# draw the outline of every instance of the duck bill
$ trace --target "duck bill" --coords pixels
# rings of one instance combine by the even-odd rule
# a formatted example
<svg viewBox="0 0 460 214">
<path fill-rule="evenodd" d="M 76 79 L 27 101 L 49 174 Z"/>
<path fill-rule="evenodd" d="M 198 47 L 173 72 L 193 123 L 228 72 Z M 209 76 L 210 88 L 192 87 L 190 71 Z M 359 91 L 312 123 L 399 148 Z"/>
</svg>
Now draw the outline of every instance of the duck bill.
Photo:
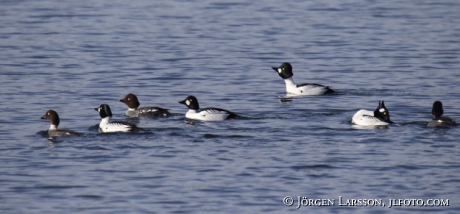
<svg viewBox="0 0 460 214">
<path fill-rule="evenodd" d="M 120 99 L 119 102 L 125 103 L 125 100 L 124 99 Z"/>
<path fill-rule="evenodd" d="M 44 116 L 40 117 L 40 119 L 47 119 L 45 114 Z"/>
<path fill-rule="evenodd" d="M 94 110 L 99 112 L 99 108 L 94 108 Z"/>
<path fill-rule="evenodd" d="M 276 71 L 277 73 L 279 68 L 277 67 L 272 67 L 272 69 Z"/>
<path fill-rule="evenodd" d="M 186 104 L 186 100 L 181 100 L 183 101 L 179 101 L 178 103 L 186 105 L 184 104 Z"/>
</svg>

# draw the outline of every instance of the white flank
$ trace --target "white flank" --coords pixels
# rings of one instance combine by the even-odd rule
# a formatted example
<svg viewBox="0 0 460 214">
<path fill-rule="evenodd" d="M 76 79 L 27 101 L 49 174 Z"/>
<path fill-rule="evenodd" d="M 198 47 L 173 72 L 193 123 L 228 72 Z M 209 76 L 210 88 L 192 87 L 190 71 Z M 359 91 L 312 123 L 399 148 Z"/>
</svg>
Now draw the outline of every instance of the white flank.
<svg viewBox="0 0 460 214">
<path fill-rule="evenodd" d="M 109 122 L 111 117 L 105 117 L 107 118 L 103 118 L 100 123 L 99 126 L 101 132 L 127 132 L 131 130 L 133 128 L 129 125 L 128 125 L 117 123 L 111 123 Z"/>
<path fill-rule="evenodd" d="M 372 111 L 365 110 L 361 109 L 353 116 L 352 121 L 354 124 L 364 126 L 375 126 L 384 125 L 388 125 L 390 124 L 386 122 L 381 120 L 378 118 L 374 117 L 374 112 Z"/>
<path fill-rule="evenodd" d="M 297 86 L 293 81 L 292 76 L 291 78 L 285 79 L 284 80 L 286 84 L 286 89 L 287 93 L 293 94 L 296 95 L 321 95 L 323 94 L 328 90 L 324 87 L 313 86 L 305 85 L 307 86 L 297 87 Z"/>
<path fill-rule="evenodd" d="M 189 109 L 185 116 L 189 119 L 205 121 L 221 121 L 225 120 L 229 116 L 228 112 L 224 111 L 214 110 L 216 109 L 210 109 L 203 111 L 198 112 L 195 110 Z"/>
</svg>

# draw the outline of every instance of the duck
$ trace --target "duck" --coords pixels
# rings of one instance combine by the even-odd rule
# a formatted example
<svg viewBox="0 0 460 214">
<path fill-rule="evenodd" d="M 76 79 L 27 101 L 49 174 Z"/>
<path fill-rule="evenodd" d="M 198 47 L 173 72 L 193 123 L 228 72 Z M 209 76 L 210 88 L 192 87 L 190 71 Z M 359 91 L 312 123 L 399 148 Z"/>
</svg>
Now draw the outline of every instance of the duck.
<svg viewBox="0 0 460 214">
<path fill-rule="evenodd" d="M 125 114 L 129 117 L 135 118 L 140 117 L 166 117 L 170 116 L 170 112 L 166 109 L 154 106 L 137 108 L 140 106 L 140 102 L 138 100 L 137 96 L 131 93 L 128 93 L 124 98 L 119 100 L 119 102 L 125 103 L 128 107 L 128 109 Z"/>
<path fill-rule="evenodd" d="M 281 78 L 284 79 L 286 86 L 286 91 L 288 94 L 301 95 L 317 95 L 330 94 L 334 92 L 329 86 L 325 86 L 320 84 L 312 83 L 305 83 L 297 85 L 294 83 L 293 76 L 293 71 L 291 64 L 288 62 L 284 62 L 278 67 L 272 67 L 272 69 L 276 71 Z"/>
<path fill-rule="evenodd" d="M 375 111 L 370 111 L 362 109 L 355 113 L 353 117 L 352 118 L 352 123 L 362 126 L 386 126 L 394 122 L 390 121 L 390 117 L 388 109 L 385 106 L 384 101 L 379 102 L 379 104 Z"/>
<path fill-rule="evenodd" d="M 112 113 L 109 105 L 105 104 L 101 104 L 98 108 L 95 108 L 96 111 L 98 111 L 101 118 L 101 121 L 99 125 L 99 131 L 103 133 L 114 132 L 127 132 L 136 131 L 140 129 L 135 125 L 131 123 L 124 121 L 119 121 L 109 122 L 112 117 Z"/>
<path fill-rule="evenodd" d="M 48 129 L 48 134 L 49 138 L 57 137 L 68 136 L 82 135 L 83 134 L 75 131 L 63 129 L 58 129 L 59 123 L 60 123 L 60 119 L 58 114 L 56 111 L 52 110 L 48 110 L 41 118 L 42 119 L 47 119 L 49 120 L 51 124 L 49 130 Z"/>
<path fill-rule="evenodd" d="M 189 119 L 204 121 L 221 121 L 229 119 L 241 118 L 241 116 L 240 116 L 235 113 L 225 109 L 209 107 L 210 108 L 204 108 L 200 109 L 198 101 L 196 97 L 191 95 L 186 97 L 184 100 L 178 102 L 187 106 L 189 110 L 186 112 L 185 117 Z"/>
<path fill-rule="evenodd" d="M 433 119 L 429 122 L 427 126 L 430 127 L 444 127 L 449 126 L 456 125 L 456 122 L 452 119 L 451 118 L 446 116 L 442 116 L 444 111 L 443 110 L 443 105 L 441 101 L 435 101 L 433 104 L 432 110 L 431 113 L 433 117 Z"/>
</svg>

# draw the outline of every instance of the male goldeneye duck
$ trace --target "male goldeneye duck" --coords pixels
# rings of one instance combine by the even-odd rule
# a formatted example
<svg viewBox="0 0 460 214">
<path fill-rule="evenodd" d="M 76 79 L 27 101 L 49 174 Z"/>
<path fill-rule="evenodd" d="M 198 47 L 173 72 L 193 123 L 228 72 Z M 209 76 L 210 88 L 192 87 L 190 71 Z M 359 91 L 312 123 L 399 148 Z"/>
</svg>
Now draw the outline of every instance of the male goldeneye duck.
<svg viewBox="0 0 460 214">
<path fill-rule="evenodd" d="M 333 93 L 334 91 L 328 86 L 312 83 L 305 83 L 298 85 L 295 84 L 293 80 L 293 75 L 291 63 L 285 62 L 280 66 L 278 67 L 272 67 L 273 70 L 277 71 L 280 77 L 284 79 L 286 85 L 286 89 L 287 93 L 289 93 L 297 95 L 319 95 Z"/>
<path fill-rule="evenodd" d="M 111 116 L 112 118 L 112 113 L 110 108 L 108 104 L 104 104 L 100 105 L 100 107 L 94 109 L 99 112 L 100 116 L 102 119 L 99 125 L 99 131 L 102 132 L 126 132 L 135 131 L 139 129 L 133 124 L 128 122 L 122 121 L 118 121 L 110 122 Z"/>
<path fill-rule="evenodd" d="M 432 110 L 431 115 L 432 113 L 433 119 L 428 123 L 428 127 L 443 127 L 447 126 L 456 125 L 456 122 L 454 121 L 450 118 L 446 116 L 442 116 L 443 114 L 443 110 L 442 103 L 439 101 L 435 101 L 433 104 Z"/>
<path fill-rule="evenodd" d="M 149 107 L 144 107 L 138 108 L 140 104 L 136 95 L 129 93 L 124 98 L 119 100 L 119 101 L 124 103 L 128 106 L 128 110 L 126 112 L 126 116 L 131 117 L 155 117 L 153 116 L 162 117 L 168 117 L 170 114 L 168 110 L 169 109 L 165 109 L 153 106 Z"/>
<path fill-rule="evenodd" d="M 60 120 L 58 114 L 53 110 L 49 110 L 40 118 L 43 119 L 47 119 L 50 121 L 51 125 L 48 131 L 48 135 L 50 138 L 55 137 L 66 136 L 81 135 L 81 133 L 70 130 L 58 129 L 58 124 L 59 126 Z"/>
<path fill-rule="evenodd" d="M 384 101 L 380 102 L 379 100 L 379 105 L 375 111 L 370 111 L 361 109 L 356 113 L 355 114 L 352 119 L 352 123 L 363 126 L 375 126 L 388 125 L 393 122 L 390 121 L 390 117 L 388 109 L 384 106 Z"/>
<path fill-rule="evenodd" d="M 179 103 L 186 105 L 189 109 L 185 116 L 189 119 L 199 120 L 204 121 L 220 121 L 228 119 L 241 118 L 237 114 L 227 110 L 218 108 L 206 108 L 200 109 L 198 101 L 196 97 L 192 96 L 188 96 L 187 98 L 182 101 L 179 101 Z"/>
</svg>

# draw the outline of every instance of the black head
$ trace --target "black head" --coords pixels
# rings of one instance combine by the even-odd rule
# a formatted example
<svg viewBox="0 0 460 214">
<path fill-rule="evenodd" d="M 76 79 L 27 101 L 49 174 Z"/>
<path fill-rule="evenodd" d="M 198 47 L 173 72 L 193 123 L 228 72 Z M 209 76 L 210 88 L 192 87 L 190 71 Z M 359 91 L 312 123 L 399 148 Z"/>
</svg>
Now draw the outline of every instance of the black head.
<svg viewBox="0 0 460 214">
<path fill-rule="evenodd" d="M 190 109 L 197 110 L 199 110 L 199 104 L 196 97 L 191 95 L 189 96 L 185 99 L 181 101 L 178 102 L 185 105 Z"/>
<path fill-rule="evenodd" d="M 110 108 L 109 105 L 105 104 L 101 104 L 103 105 L 100 105 L 100 107 L 94 109 L 99 112 L 101 118 L 112 117 L 112 113 Z"/>
<path fill-rule="evenodd" d="M 45 115 L 40 118 L 43 119 L 48 119 L 51 123 L 51 124 L 56 126 L 56 128 L 59 124 L 60 120 L 58 114 L 53 110 L 48 110 L 45 114 Z"/>
<path fill-rule="evenodd" d="M 443 107 L 441 102 L 439 101 L 435 101 L 433 104 L 432 111 L 431 113 L 434 118 L 438 118 L 442 116 L 443 114 Z"/>
<path fill-rule="evenodd" d="M 388 109 L 385 107 L 384 102 L 385 101 L 379 101 L 379 105 L 375 111 L 374 112 L 374 116 L 382 119 L 386 122 L 387 122 L 391 123 L 390 119 L 390 115 Z"/>
<path fill-rule="evenodd" d="M 284 62 L 281 66 L 277 67 L 272 67 L 273 70 L 277 71 L 280 77 L 284 79 L 287 79 L 293 76 L 292 67 L 290 63 L 286 62 Z"/>
<path fill-rule="evenodd" d="M 131 93 L 127 94 L 124 98 L 119 100 L 119 101 L 124 103 L 130 108 L 132 108 L 137 109 L 140 105 L 139 100 L 138 102 L 137 96 Z"/>
</svg>

